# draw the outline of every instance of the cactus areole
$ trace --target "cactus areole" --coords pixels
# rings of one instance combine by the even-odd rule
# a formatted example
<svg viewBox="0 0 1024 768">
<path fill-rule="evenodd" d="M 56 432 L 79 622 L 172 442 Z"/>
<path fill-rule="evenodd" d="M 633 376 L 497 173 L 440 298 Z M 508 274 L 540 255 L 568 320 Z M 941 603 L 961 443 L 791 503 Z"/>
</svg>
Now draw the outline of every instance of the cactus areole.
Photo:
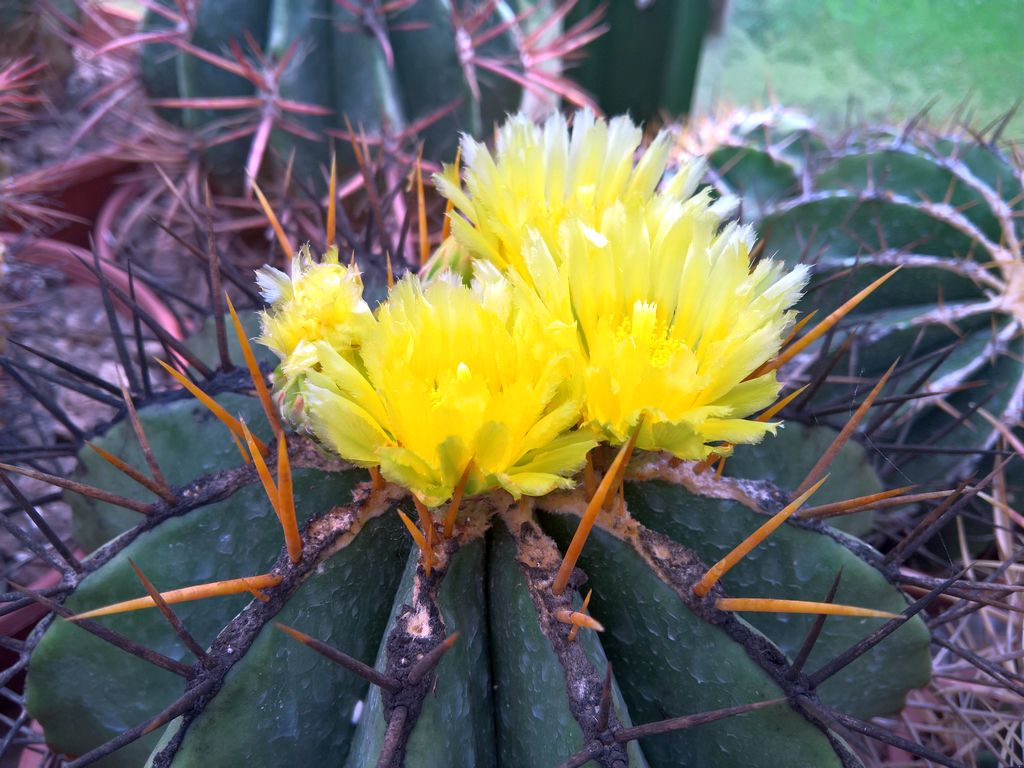
<svg viewBox="0 0 1024 768">
<path fill-rule="evenodd" d="M 376 309 L 363 302 L 358 267 L 300 251 L 289 274 L 267 267 L 258 275 L 267 303 L 260 340 L 281 358 L 270 392 L 247 345 L 252 383 L 224 379 L 212 398 L 177 373 L 205 404 L 184 398 L 140 407 L 137 430 L 118 423 L 99 447 L 145 468 L 134 434 L 149 434 L 152 463 L 167 471 L 158 501 L 139 503 L 143 523 L 129 528 L 110 500 L 78 502 L 80 532 L 125 530 L 94 553 L 60 614 L 37 629 L 28 685 L 29 705 L 55 751 L 111 766 L 305 765 L 382 766 L 859 766 L 841 724 L 900 710 L 907 691 L 929 680 L 929 634 L 875 551 L 842 531 L 800 516 L 805 502 L 861 497 L 881 488 L 856 445 L 834 452 L 832 478 L 823 483 L 820 430 L 780 429 L 773 406 L 783 395 L 774 370 L 789 336 L 806 273 L 765 258 L 751 265 L 752 230 L 721 223 L 727 206 L 696 190 L 700 165 L 665 176 L 669 139 L 660 137 L 638 155 L 641 131 L 624 117 L 607 122 L 583 112 L 539 126 L 515 116 L 500 130 L 495 151 L 464 138 L 464 168 L 446 168 L 436 182 L 453 203 L 451 238 L 420 277 L 400 280 Z M 133 499 L 145 499 L 95 454 L 83 458 L 82 476 Z M 721 461 L 773 440 L 753 478 L 723 475 Z M 787 489 L 762 478 L 805 477 Z"/>
</svg>

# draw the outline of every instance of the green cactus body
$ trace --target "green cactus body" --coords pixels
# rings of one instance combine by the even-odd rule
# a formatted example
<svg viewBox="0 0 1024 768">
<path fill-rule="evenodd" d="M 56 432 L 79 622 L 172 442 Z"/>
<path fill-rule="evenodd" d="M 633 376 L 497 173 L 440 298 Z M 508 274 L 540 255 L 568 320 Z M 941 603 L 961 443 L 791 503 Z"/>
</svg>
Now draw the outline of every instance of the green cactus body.
<svg viewBox="0 0 1024 768">
<path fill-rule="evenodd" d="M 593 44 L 590 55 L 581 63 L 576 75 L 579 82 L 593 93 L 602 109 L 610 114 L 629 113 L 637 120 L 658 120 L 663 113 L 676 116 L 690 113 L 704 39 L 714 13 L 714 4 L 705 0 L 678 2 L 671 0 L 648 0 L 644 2 L 618 2 L 609 4 L 607 20 L 609 31 Z M 596 0 L 584 0 L 573 7 L 568 23 L 580 21 L 603 5 Z"/>
<path fill-rule="evenodd" d="M 1021 209 L 1024 201 L 1020 163 L 989 144 L 962 137 L 944 137 L 913 126 L 905 130 L 869 130 L 832 144 L 821 137 L 806 118 L 780 110 L 749 116 L 723 128 L 709 157 L 711 183 L 722 192 L 743 197 L 742 218 L 752 223 L 764 239 L 765 253 L 813 263 L 817 280 L 802 308 L 832 308 L 896 266 L 902 268 L 853 311 L 829 352 L 834 352 L 848 330 L 855 334 L 833 371 L 866 391 L 900 354 L 912 366 L 887 391 L 895 395 L 934 392 L 899 405 L 871 437 L 889 454 L 894 480 L 944 486 L 976 469 L 980 458 L 1002 438 L 999 426 L 1018 423 L 1024 394 L 1024 366 L 1021 361 L 1022 289 Z M 812 407 L 826 407 L 850 396 L 850 384 L 824 385 Z M 1007 468 L 1013 489 L 1019 489 L 1013 465 Z M 816 353 L 803 357 L 804 367 Z"/>
<path fill-rule="evenodd" d="M 193 18 L 174 21 L 175 14 L 148 10 L 142 26 L 145 31 L 180 30 L 169 42 L 158 41 L 142 46 L 141 81 L 153 99 L 223 99 L 259 95 L 266 103 L 261 109 L 170 108 L 157 105 L 158 114 L 171 122 L 199 131 L 207 166 L 212 174 L 237 184 L 254 139 L 250 136 L 223 142 L 227 135 L 247 125 L 253 130 L 269 109 L 273 128 L 268 139 L 280 170 L 294 154 L 293 173 L 298 182 L 319 187 L 330 158 L 330 130 L 348 136 L 351 129 L 391 153 L 423 143 L 424 157 L 437 162 L 452 160 L 460 131 L 479 137 L 497 121 L 518 108 L 528 81 L 525 20 L 504 1 L 493 3 L 482 19 L 480 7 L 455 0 L 424 0 L 394 4 L 337 3 L 332 0 L 242 0 L 236 3 L 196 2 Z M 187 51 L 190 45 L 232 60 L 232 44 L 249 57 L 257 56 L 248 40 L 253 40 L 266 60 L 265 85 L 259 86 Z M 348 138 L 335 140 L 340 161 L 350 165 L 355 161 Z M 545 2 L 526 18 L 535 25 L 554 12 Z M 325 108 L 329 115 L 290 109 L 285 102 Z M 509 79 L 480 64 L 494 61 L 513 75 Z M 175 2 L 160 0 L 167 10 L 176 8 Z M 290 56 L 283 69 L 275 66 Z"/>
<path fill-rule="evenodd" d="M 555 766 L 584 749 L 592 766 L 858 766 L 858 761 L 820 713 L 831 707 L 860 718 L 896 712 L 907 692 L 929 680 L 928 631 L 917 617 L 814 690 L 788 669 L 812 623 L 812 616 L 724 613 L 713 600 L 723 593 L 821 601 L 841 568 L 840 601 L 898 612 L 906 606 L 875 551 L 847 535 L 818 523 L 789 522 L 701 600 L 691 587 L 711 563 L 783 505 L 788 492 L 770 482 L 695 473 L 693 465 L 640 453 L 629 466 L 624 507 L 602 513 L 569 591 L 555 598 L 550 585 L 585 502 L 582 491 L 562 492 L 521 504 L 500 492 L 466 500 L 455 537 L 439 542 L 430 576 L 398 519 L 398 509 L 416 515 L 408 494 L 394 485 L 373 490 L 364 473 L 327 457 L 305 437 L 288 438 L 304 553 L 296 564 L 280 549 L 280 527 L 252 469 L 196 403 L 171 399 L 139 409 L 157 458 L 174 484 L 174 501 L 156 502 L 144 521 L 95 551 L 66 606 L 75 612 L 142 595 L 129 558 L 162 590 L 270 572 L 282 578 L 257 598 L 242 594 L 180 604 L 173 609 L 209 658 L 198 662 L 156 610 L 144 610 L 95 619 L 177 664 L 170 671 L 126 654 L 61 618 L 43 622 L 28 677 L 28 705 L 55 751 L 80 756 L 170 707 L 187 691 L 199 692 L 161 721 L 169 724 L 105 756 L 103 766 L 312 765 L 375 766 Z M 773 699 L 776 705 L 685 730 L 618 742 L 614 735 L 636 724 Z M 813 465 L 824 428 L 808 428 L 758 459 L 764 474 L 794 484 L 792 468 Z M 830 616 L 803 672 L 812 672 L 879 626 L 881 619 Z M 379 689 L 277 630 L 276 621 L 319 639 L 386 674 L 395 686 Z M 252 423 L 259 437 L 271 438 L 257 414 L 258 405 L 226 377 L 217 400 Z M 96 536 L 126 529 L 121 512 L 92 502 L 76 508 Z M 594 588 L 589 611 L 607 630 L 600 634 L 584 628 L 573 641 L 559 611 L 581 610 L 581 595 Z M 875 491 L 877 480 L 862 471 L 837 472 L 834 493 L 847 497 Z M 131 426 L 119 422 L 104 435 L 103 444 L 143 468 L 142 454 L 127 449 Z M 424 656 L 457 631 L 459 637 L 437 666 L 417 680 L 412 671 Z M 89 480 L 120 488 L 84 455 Z M 599 713 L 609 663 L 609 706 Z M 864 463 L 860 452 L 845 459 L 850 468 Z M 199 438 L 208 457 L 195 458 Z"/>
</svg>

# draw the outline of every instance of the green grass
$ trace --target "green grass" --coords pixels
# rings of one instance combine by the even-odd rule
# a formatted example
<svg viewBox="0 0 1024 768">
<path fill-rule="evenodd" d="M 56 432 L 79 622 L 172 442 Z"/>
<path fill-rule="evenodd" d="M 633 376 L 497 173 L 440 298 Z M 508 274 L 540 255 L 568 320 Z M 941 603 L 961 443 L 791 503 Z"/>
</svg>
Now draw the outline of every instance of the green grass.
<svg viewBox="0 0 1024 768">
<path fill-rule="evenodd" d="M 937 98 L 930 115 L 936 121 L 947 119 L 966 98 L 971 125 L 980 127 L 1009 110 L 1024 94 L 1024 49 L 1021 45 L 1021 31 L 1024 27 L 1024 0 L 732 0 L 724 36 L 708 38 L 702 62 L 696 105 L 698 115 L 719 106 L 762 105 L 772 101 L 809 110 L 834 127 L 850 122 L 906 118 Z M 1018 113 L 1008 126 L 1003 138 L 1024 141 L 1024 114 Z"/>
</svg>

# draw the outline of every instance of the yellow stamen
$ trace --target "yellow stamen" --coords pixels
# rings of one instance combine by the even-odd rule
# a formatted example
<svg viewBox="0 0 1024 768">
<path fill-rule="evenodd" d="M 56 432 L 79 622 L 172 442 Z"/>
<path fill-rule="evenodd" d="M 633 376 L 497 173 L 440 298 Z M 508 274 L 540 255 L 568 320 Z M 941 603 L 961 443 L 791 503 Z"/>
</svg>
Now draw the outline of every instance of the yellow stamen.
<svg viewBox="0 0 1024 768">
<path fill-rule="evenodd" d="M 901 614 L 840 604 L 795 600 L 760 598 L 719 598 L 716 602 L 716 608 L 723 611 L 790 613 L 818 614 L 892 619 L 900 618 Z"/>
<path fill-rule="evenodd" d="M 277 470 L 278 476 L 278 512 L 290 560 L 294 564 L 298 563 L 302 555 L 302 543 L 297 524 L 293 492 L 291 471 L 286 442 L 282 435 L 278 442 Z"/>
<path fill-rule="evenodd" d="M 289 263 L 295 251 L 279 220 L 257 182 L 253 179 L 251 181 L 253 189 L 267 218 L 271 226 L 274 231 L 280 247 L 283 252 L 285 265 Z"/>
<path fill-rule="evenodd" d="M 277 586 L 282 580 L 282 576 L 275 574 L 266 574 L 250 577 L 233 579 L 192 586 L 160 593 L 165 604 L 174 604 L 221 596 L 257 591 Z M 120 602 L 71 616 L 67 619 L 72 621 L 156 607 L 157 603 L 152 597 L 148 596 Z"/>
<path fill-rule="evenodd" d="M 229 414 L 225 409 L 182 374 L 160 359 L 156 359 L 157 363 L 161 365 L 165 370 L 198 400 L 238 438 L 243 438 L 243 430 L 237 419 Z M 254 441 L 258 447 L 260 453 L 266 453 L 267 445 L 254 436 Z M 246 453 L 242 449 L 242 455 L 248 461 Z"/>
<path fill-rule="evenodd" d="M 282 428 L 277 411 L 274 407 L 272 400 L 262 373 L 260 370 L 250 343 L 230 298 L 225 291 L 226 302 L 232 319 L 235 332 L 242 350 L 245 361 L 253 383 L 262 407 L 275 435 L 281 436 Z"/>
<path fill-rule="evenodd" d="M 605 474 L 597 490 L 590 501 L 564 557 L 552 587 L 553 594 L 558 595 L 562 594 L 598 515 L 608 497 L 614 493 L 613 485 L 618 479 L 620 469 L 627 463 L 637 439 L 641 427 L 639 423 L 630 438 L 620 449 L 613 462 Z"/>
<path fill-rule="evenodd" d="M 450 538 L 453 534 L 459 508 L 467 481 L 473 465 L 472 459 L 467 464 L 458 483 L 455 488 L 451 499 L 449 503 L 444 526 L 444 534 L 445 538 Z"/>
<path fill-rule="evenodd" d="M 867 286 L 835 310 L 809 332 L 793 343 L 775 358 L 765 363 L 747 376 L 747 380 L 756 378 L 779 368 L 797 355 L 830 330 L 844 317 L 900 269 L 896 267 Z"/>
<path fill-rule="evenodd" d="M 391 258 L 389 251 L 384 255 L 386 255 L 386 264 L 387 284 L 390 291 L 394 286 L 394 276 Z"/>
<path fill-rule="evenodd" d="M 820 488 L 827 478 L 823 478 L 811 488 L 796 498 L 751 534 L 724 557 L 711 567 L 693 588 L 694 593 L 699 597 L 704 597 L 719 580 L 724 575 L 758 545 L 762 542 L 791 516 L 795 513 L 804 502 Z"/>
</svg>

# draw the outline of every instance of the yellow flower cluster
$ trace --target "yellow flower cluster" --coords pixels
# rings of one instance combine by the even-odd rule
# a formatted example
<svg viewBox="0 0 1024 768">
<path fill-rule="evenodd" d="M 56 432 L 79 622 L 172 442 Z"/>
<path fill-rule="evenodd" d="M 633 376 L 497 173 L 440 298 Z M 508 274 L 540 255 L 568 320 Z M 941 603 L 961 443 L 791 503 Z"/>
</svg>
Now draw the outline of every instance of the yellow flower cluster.
<svg viewBox="0 0 1024 768">
<path fill-rule="evenodd" d="M 754 443 L 775 426 L 747 418 L 773 402 L 779 388 L 773 373 L 749 377 L 778 351 L 806 276 L 767 259 L 750 265 L 751 230 L 723 223 L 719 209 L 705 193 L 694 193 L 702 168 L 689 166 L 664 183 L 669 139 L 660 135 L 634 163 L 642 132 L 625 117 L 605 122 L 581 111 L 570 128 L 558 115 L 541 127 L 515 116 L 499 132 L 495 155 L 469 138 L 463 141 L 465 187 L 452 167 L 436 180 L 440 190 L 453 201 L 452 236 L 438 251 L 453 262 L 473 265 L 471 285 L 444 271 L 425 283 L 407 276 L 374 313 L 364 304 L 358 271 L 338 265 L 336 250 L 315 264 L 305 249 L 296 258 L 291 277 L 267 268 L 259 279 L 271 308 L 265 315 L 262 341 L 282 356 L 280 387 L 299 385 L 307 428 L 341 456 L 363 466 L 379 465 L 385 478 L 408 487 L 429 507 L 444 503 L 464 476 L 467 495 L 502 488 L 514 495 L 540 495 L 568 485 L 597 440 L 620 444 L 639 426 L 638 447 L 695 459 L 726 450 L 722 443 Z"/>
<path fill-rule="evenodd" d="M 317 338 L 295 344 L 291 355 L 282 356 L 286 382 L 301 371 L 304 409 L 310 431 L 341 456 L 361 466 L 379 466 L 385 478 L 408 487 L 428 506 L 438 506 L 449 498 L 465 472 L 467 495 L 503 488 L 514 496 L 543 494 L 573 485 L 567 478 L 579 469 L 596 441 L 590 433 L 574 429 L 579 419 L 582 390 L 575 376 L 570 352 L 554 343 L 537 317 L 525 310 L 514 286 L 495 270 L 483 268 L 471 287 L 449 276 L 423 286 L 413 277 L 404 278 L 391 291 L 387 301 L 360 328 L 355 345 L 346 330 L 326 324 Z M 330 301 L 335 316 L 362 321 L 361 298 L 337 290 L 334 281 L 320 284 L 321 295 L 309 301 L 315 305 Z M 264 338 L 269 339 L 298 324 L 295 307 L 282 302 L 264 316 Z M 295 276 L 295 284 L 307 284 L 312 273 L 324 265 L 313 265 Z M 341 338 L 347 342 L 340 349 L 332 340 Z"/>
<path fill-rule="evenodd" d="M 783 264 L 764 259 L 751 268 L 752 230 L 731 225 L 722 228 L 722 211 L 731 207 L 727 200 L 714 204 L 707 192 L 694 193 L 703 170 L 699 163 L 681 169 L 659 189 L 667 161 L 667 136 L 661 134 L 634 165 L 641 132 L 624 116 L 606 123 L 585 112 L 577 113 L 570 133 L 561 117 L 551 118 L 542 128 L 516 117 L 499 133 L 495 157 L 472 139 L 463 140 L 465 190 L 456 186 L 455 171 L 449 167 L 436 183 L 456 207 L 449 250 L 508 269 L 511 279 L 533 289 L 537 305 L 552 329 L 573 329 L 558 336 L 575 349 L 585 392 L 582 422 L 611 444 L 624 442 L 639 422 L 638 447 L 693 460 L 729 450 L 708 443 L 753 443 L 776 427 L 746 418 L 774 402 L 779 388 L 774 372 L 747 380 L 747 376 L 777 353 L 807 276 L 803 267 L 787 272 Z"/>
</svg>

